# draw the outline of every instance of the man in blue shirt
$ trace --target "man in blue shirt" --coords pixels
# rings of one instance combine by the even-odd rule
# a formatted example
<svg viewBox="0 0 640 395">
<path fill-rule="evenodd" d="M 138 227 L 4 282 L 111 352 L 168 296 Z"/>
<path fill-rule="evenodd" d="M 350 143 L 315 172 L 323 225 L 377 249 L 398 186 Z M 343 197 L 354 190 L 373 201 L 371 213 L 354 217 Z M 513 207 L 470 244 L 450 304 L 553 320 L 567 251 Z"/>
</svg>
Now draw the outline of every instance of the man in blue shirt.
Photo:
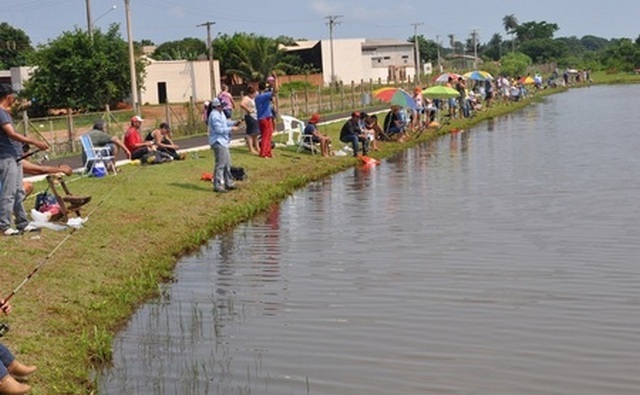
<svg viewBox="0 0 640 395">
<path fill-rule="evenodd" d="M 208 123 L 208 139 L 215 158 L 213 177 L 214 192 L 225 193 L 230 190 L 236 189 L 232 177 L 230 169 L 231 167 L 231 160 L 229 148 L 232 132 L 239 130 L 238 122 L 227 119 L 223 111 L 223 104 L 218 98 L 214 98 L 211 102 L 212 110 L 209 116 Z"/>
<path fill-rule="evenodd" d="M 273 108 L 271 103 L 275 93 L 275 83 L 272 90 L 266 90 L 266 85 L 262 81 L 259 86 L 260 94 L 254 99 L 256 106 L 257 115 L 261 139 L 260 142 L 260 157 L 267 158 L 272 158 L 271 140 L 274 130 L 274 115 Z"/>
<path fill-rule="evenodd" d="M 23 174 L 22 165 L 18 160 L 22 154 L 23 142 L 35 146 L 42 151 L 49 148 L 48 143 L 29 138 L 16 132 L 9 112 L 15 101 L 15 92 L 10 84 L 0 84 L 0 183 L 1 187 L 0 198 L 0 232 L 4 235 L 9 236 L 18 235 L 24 232 L 39 230 L 30 225 L 23 205 L 25 194 L 22 184 Z M 12 225 L 12 215 L 15 216 L 15 229 Z"/>
</svg>

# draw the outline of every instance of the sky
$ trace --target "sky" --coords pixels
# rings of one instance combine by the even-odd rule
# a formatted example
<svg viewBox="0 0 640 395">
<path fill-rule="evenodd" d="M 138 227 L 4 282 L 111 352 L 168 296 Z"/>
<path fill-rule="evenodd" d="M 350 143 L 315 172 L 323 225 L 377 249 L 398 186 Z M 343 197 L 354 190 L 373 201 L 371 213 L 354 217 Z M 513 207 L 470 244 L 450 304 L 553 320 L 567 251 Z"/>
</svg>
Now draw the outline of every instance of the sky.
<svg viewBox="0 0 640 395">
<path fill-rule="evenodd" d="M 618 0 L 609 4 L 595 3 L 582 0 L 483 0 L 443 1 L 421 0 L 242 0 L 238 3 L 222 0 L 130 0 L 133 41 L 148 39 L 157 44 L 194 37 L 206 40 L 206 28 L 198 25 L 213 21 L 212 36 L 245 32 L 274 37 L 282 35 L 300 39 L 329 39 L 328 15 L 337 16 L 333 32 L 333 38 L 378 38 L 406 40 L 416 32 L 431 40 L 439 39 L 443 46 L 448 47 L 448 35 L 454 34 L 456 41 L 465 42 L 475 29 L 481 43 L 486 43 L 496 32 L 506 38 L 502 21 L 505 15 L 514 15 L 520 24 L 531 21 L 557 24 L 560 28 L 555 37 L 592 35 L 605 38 L 628 38 L 635 40 L 640 34 L 640 0 Z M 119 22 L 123 38 L 127 39 L 124 0 L 0 0 L 0 20 L 24 31 L 31 39 L 32 45 L 45 44 L 61 35 L 65 31 L 87 28 L 87 4 L 89 4 L 94 27 L 106 30 L 110 24 Z"/>
</svg>

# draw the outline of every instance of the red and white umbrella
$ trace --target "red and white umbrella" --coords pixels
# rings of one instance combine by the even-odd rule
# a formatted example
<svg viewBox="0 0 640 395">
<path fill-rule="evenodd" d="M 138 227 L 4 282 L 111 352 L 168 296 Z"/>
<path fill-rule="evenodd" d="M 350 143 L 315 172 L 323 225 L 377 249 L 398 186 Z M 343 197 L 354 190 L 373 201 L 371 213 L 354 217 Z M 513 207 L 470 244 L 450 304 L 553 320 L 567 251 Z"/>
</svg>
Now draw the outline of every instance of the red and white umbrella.
<svg viewBox="0 0 640 395">
<path fill-rule="evenodd" d="M 461 76 L 461 75 L 454 73 L 443 73 L 434 79 L 435 84 L 436 83 L 447 83 L 450 77 L 452 78 L 453 82 L 456 82 Z"/>
</svg>

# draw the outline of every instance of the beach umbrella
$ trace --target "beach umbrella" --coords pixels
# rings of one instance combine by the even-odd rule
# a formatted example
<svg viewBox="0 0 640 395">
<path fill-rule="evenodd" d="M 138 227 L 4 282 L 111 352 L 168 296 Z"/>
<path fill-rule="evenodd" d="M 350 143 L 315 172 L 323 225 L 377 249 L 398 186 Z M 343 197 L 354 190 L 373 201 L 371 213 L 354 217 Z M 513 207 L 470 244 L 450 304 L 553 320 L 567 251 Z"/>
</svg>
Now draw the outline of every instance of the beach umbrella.
<svg viewBox="0 0 640 395">
<path fill-rule="evenodd" d="M 421 93 L 426 97 L 434 99 L 439 99 L 456 98 L 460 96 L 460 93 L 456 90 L 452 88 L 440 85 L 436 85 L 425 89 Z"/>
<path fill-rule="evenodd" d="M 373 96 L 387 103 L 394 105 L 398 105 L 402 107 L 408 107 L 413 109 L 417 109 L 417 104 L 411 95 L 402 89 L 396 88 L 387 87 L 378 89 L 373 92 Z"/>
<path fill-rule="evenodd" d="M 531 77 L 529 76 L 525 76 L 527 77 L 523 77 L 518 80 L 521 84 L 525 85 L 530 84 L 535 84 L 535 80 Z"/>
<path fill-rule="evenodd" d="M 475 70 L 465 73 L 463 76 L 464 78 L 479 81 L 483 81 L 487 79 L 488 79 L 492 80 L 493 78 L 490 73 L 480 70 Z"/>
<path fill-rule="evenodd" d="M 461 76 L 461 75 L 454 73 L 443 73 L 436 77 L 434 80 L 435 83 L 447 83 L 450 76 L 452 78 L 454 82 L 458 80 Z"/>
</svg>

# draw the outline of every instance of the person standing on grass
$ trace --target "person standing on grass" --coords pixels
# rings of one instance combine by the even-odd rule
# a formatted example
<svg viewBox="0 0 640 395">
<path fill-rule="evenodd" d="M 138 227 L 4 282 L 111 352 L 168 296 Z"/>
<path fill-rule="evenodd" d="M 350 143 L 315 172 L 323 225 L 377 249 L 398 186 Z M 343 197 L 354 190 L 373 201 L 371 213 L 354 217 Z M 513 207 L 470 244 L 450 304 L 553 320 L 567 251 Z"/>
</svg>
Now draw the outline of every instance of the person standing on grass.
<svg viewBox="0 0 640 395">
<path fill-rule="evenodd" d="M 12 236 L 27 232 L 37 231 L 38 227 L 30 226 L 23 203 L 25 195 L 22 183 L 23 177 L 23 170 L 22 165 L 18 160 L 22 155 L 24 143 L 31 144 L 42 150 L 47 150 L 50 146 L 45 142 L 31 139 L 16 132 L 9 112 L 15 101 L 15 92 L 10 84 L 0 84 L 0 205 L 0 232 L 6 236 Z M 12 225 L 12 215 L 15 216 L 15 229 Z"/>
<path fill-rule="evenodd" d="M 271 103 L 276 92 L 276 87 L 275 82 L 271 90 L 267 90 L 265 82 L 261 82 L 259 86 L 260 94 L 255 97 L 257 115 L 261 138 L 260 143 L 260 157 L 265 158 L 273 158 L 272 154 L 271 143 L 274 130 L 274 115 Z"/>
<path fill-rule="evenodd" d="M 231 173 L 231 158 L 229 148 L 231 138 L 231 134 L 239 129 L 237 122 L 227 119 L 223 111 L 223 105 L 218 98 L 214 98 L 210 104 L 213 108 L 209 116 L 208 127 L 209 144 L 214 154 L 213 188 L 214 192 L 221 193 L 225 193 L 236 188 L 233 181 Z"/>
<path fill-rule="evenodd" d="M 240 106 L 245 113 L 244 118 L 247 136 L 245 137 L 249 151 L 253 154 L 259 154 L 258 137 L 260 133 L 258 122 L 255 100 L 257 92 L 253 87 L 249 86 L 246 91 L 240 103 Z"/>
<path fill-rule="evenodd" d="M 218 96 L 218 100 L 219 99 L 223 105 L 223 112 L 227 119 L 232 119 L 233 111 L 235 108 L 235 102 L 232 95 L 229 91 L 229 86 L 225 84 L 222 84 L 221 89 L 222 89 Z"/>
</svg>

